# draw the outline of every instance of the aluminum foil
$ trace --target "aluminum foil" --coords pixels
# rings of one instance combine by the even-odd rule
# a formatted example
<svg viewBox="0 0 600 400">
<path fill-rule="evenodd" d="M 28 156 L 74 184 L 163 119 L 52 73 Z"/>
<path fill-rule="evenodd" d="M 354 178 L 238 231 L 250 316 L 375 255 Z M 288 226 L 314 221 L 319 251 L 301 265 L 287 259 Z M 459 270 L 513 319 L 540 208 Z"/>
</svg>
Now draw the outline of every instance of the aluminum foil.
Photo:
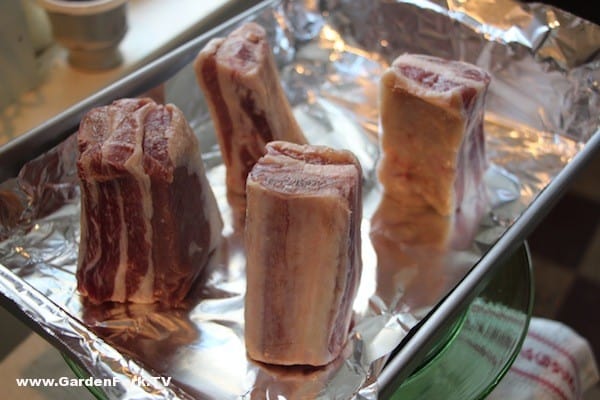
<svg viewBox="0 0 600 400">
<path fill-rule="evenodd" d="M 311 142 L 350 149 L 357 155 L 364 169 L 363 274 L 354 308 L 355 320 L 347 347 L 340 358 L 324 368 L 287 368 L 259 365 L 246 358 L 243 339 L 244 257 L 225 197 L 224 171 L 210 118 L 190 65 L 165 82 L 167 100 L 181 108 L 200 139 L 208 176 L 226 222 L 223 246 L 212 259 L 206 275 L 194 287 L 185 306 L 173 309 L 160 305 L 111 304 L 94 307 L 83 303 L 76 291 L 75 274 L 79 233 L 79 192 L 74 164 L 76 153 L 73 137 L 25 166 L 18 177 L 0 185 L 0 290 L 5 298 L 16 304 L 47 338 L 97 378 L 116 378 L 117 385 L 102 388 L 108 397 L 128 399 L 195 398 L 296 399 L 377 399 L 377 378 L 391 352 L 407 334 L 471 269 L 493 244 L 599 130 L 600 28 L 542 3 L 528 6 L 509 1 L 327 1 L 270 2 L 248 17 L 267 28 L 285 89 L 297 117 Z M 402 52 L 416 52 L 472 62 L 490 71 L 493 77 L 487 101 L 485 124 L 487 153 L 490 166 L 485 177 L 491 205 L 471 249 L 448 254 L 437 269 L 427 265 L 399 265 L 392 270 L 381 269 L 368 236 L 369 220 L 380 194 L 374 173 L 378 156 L 378 79 L 384 69 Z M 173 378 L 168 383 L 152 377 Z M 225 35 L 233 25 L 218 34 Z"/>
</svg>

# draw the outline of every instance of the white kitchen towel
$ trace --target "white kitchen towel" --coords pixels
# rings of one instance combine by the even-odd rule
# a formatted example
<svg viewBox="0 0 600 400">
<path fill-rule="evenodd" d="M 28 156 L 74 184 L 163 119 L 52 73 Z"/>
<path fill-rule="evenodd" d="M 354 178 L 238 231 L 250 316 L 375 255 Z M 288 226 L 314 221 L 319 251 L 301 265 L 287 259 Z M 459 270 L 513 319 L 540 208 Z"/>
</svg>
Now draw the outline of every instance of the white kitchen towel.
<svg viewBox="0 0 600 400">
<path fill-rule="evenodd" d="M 536 399 L 551 400 L 564 400 L 581 399 L 584 392 L 594 385 L 599 382 L 599 373 L 592 349 L 587 341 L 572 329 L 559 322 L 541 318 L 531 318 L 528 333 L 518 356 L 507 374 L 489 396 L 487 400 L 532 400 Z"/>
</svg>

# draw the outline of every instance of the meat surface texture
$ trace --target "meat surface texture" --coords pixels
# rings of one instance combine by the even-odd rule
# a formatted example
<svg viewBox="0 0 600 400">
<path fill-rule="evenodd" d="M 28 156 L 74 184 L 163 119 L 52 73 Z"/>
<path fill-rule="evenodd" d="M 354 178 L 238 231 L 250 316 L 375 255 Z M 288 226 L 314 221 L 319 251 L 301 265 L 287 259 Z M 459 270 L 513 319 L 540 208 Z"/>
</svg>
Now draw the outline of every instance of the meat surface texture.
<svg viewBox="0 0 600 400">
<path fill-rule="evenodd" d="M 381 157 L 378 167 L 378 177 L 383 190 L 382 200 L 372 219 L 372 234 L 383 236 L 392 241 L 441 248 L 463 248 L 469 245 L 475 234 L 480 219 L 485 210 L 487 199 L 483 178 L 486 167 L 483 121 L 485 97 L 491 76 L 483 70 L 471 64 L 422 55 L 404 54 L 397 58 L 381 78 L 380 91 L 380 135 Z"/>
<path fill-rule="evenodd" d="M 112 302 L 162 303 L 176 304 L 185 297 L 194 281 L 204 268 L 212 251 L 217 247 L 221 236 L 222 222 L 214 196 L 206 178 L 197 139 L 180 110 L 172 105 L 158 105 L 149 98 L 117 100 L 110 105 L 93 109 L 82 119 L 77 135 L 79 152 L 77 165 L 81 191 L 81 227 L 77 279 L 79 292 L 93 303 Z"/>
<path fill-rule="evenodd" d="M 226 170 L 226 180 L 228 200 L 235 210 L 245 213 L 245 184 L 248 173 L 260 157 L 265 155 L 265 144 L 276 139 L 301 144 L 308 143 L 295 119 L 280 82 L 276 64 L 264 28 L 254 23 L 246 23 L 235 30 L 225 38 L 213 38 L 198 55 L 194 64 L 197 79 L 206 99 L 215 128 Z"/>
<path fill-rule="evenodd" d="M 362 210 L 361 183 L 361 167 L 351 152 L 321 146 L 299 145 L 277 141 L 267 144 L 267 154 L 259 160 L 248 176 L 245 238 L 247 257 L 247 289 L 245 303 L 245 338 L 247 352 L 252 359 L 271 364 L 286 365 L 324 365 L 337 358 L 346 342 L 352 315 L 352 306 L 357 290 L 362 267 L 360 229 Z"/>
</svg>

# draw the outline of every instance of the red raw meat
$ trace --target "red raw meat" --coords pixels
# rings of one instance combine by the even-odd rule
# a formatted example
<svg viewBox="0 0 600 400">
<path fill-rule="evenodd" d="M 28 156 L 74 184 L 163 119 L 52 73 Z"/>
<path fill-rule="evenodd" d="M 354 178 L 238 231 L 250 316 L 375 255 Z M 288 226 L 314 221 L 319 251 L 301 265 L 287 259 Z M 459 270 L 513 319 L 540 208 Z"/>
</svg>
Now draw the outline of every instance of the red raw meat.
<svg viewBox="0 0 600 400">
<path fill-rule="evenodd" d="M 82 119 L 78 133 L 79 158 L 77 164 L 81 190 L 81 231 L 77 277 L 79 292 L 95 304 L 108 301 L 148 303 L 157 302 L 173 304 L 181 301 L 198 275 L 203 270 L 212 251 L 217 247 L 221 235 L 222 223 L 215 199 L 205 175 L 198 142 L 181 111 L 172 105 L 158 105 L 150 99 L 120 99 L 107 106 L 93 109 Z"/>
<path fill-rule="evenodd" d="M 276 65 L 264 29 L 255 23 L 246 23 L 235 30 L 225 38 L 213 38 L 198 55 L 194 64 L 198 82 L 206 98 L 215 127 L 226 170 L 226 182 L 228 199 L 234 210 L 244 214 L 245 210 L 245 184 L 248 173 L 260 157 L 265 154 L 265 144 L 276 139 L 302 144 L 307 142 L 295 119 L 280 82 Z"/>
</svg>

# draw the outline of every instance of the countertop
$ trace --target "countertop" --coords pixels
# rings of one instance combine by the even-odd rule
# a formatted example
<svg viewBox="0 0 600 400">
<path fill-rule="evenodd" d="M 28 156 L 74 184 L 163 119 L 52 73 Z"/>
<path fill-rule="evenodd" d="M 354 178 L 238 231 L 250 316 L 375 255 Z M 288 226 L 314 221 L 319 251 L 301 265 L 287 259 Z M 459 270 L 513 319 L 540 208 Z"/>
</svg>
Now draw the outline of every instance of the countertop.
<svg viewBox="0 0 600 400">
<path fill-rule="evenodd" d="M 179 0 L 175 2 L 163 0 L 129 0 L 127 14 L 129 28 L 119 48 L 123 57 L 122 65 L 103 71 L 88 71 L 75 68 L 68 64 L 66 49 L 54 43 L 38 56 L 37 65 L 43 80 L 39 86 L 23 94 L 18 100 L 1 111 L 0 116 L 0 146 L 28 131 L 80 101 L 175 47 L 237 12 L 250 2 L 241 2 L 233 0 Z"/>
</svg>

